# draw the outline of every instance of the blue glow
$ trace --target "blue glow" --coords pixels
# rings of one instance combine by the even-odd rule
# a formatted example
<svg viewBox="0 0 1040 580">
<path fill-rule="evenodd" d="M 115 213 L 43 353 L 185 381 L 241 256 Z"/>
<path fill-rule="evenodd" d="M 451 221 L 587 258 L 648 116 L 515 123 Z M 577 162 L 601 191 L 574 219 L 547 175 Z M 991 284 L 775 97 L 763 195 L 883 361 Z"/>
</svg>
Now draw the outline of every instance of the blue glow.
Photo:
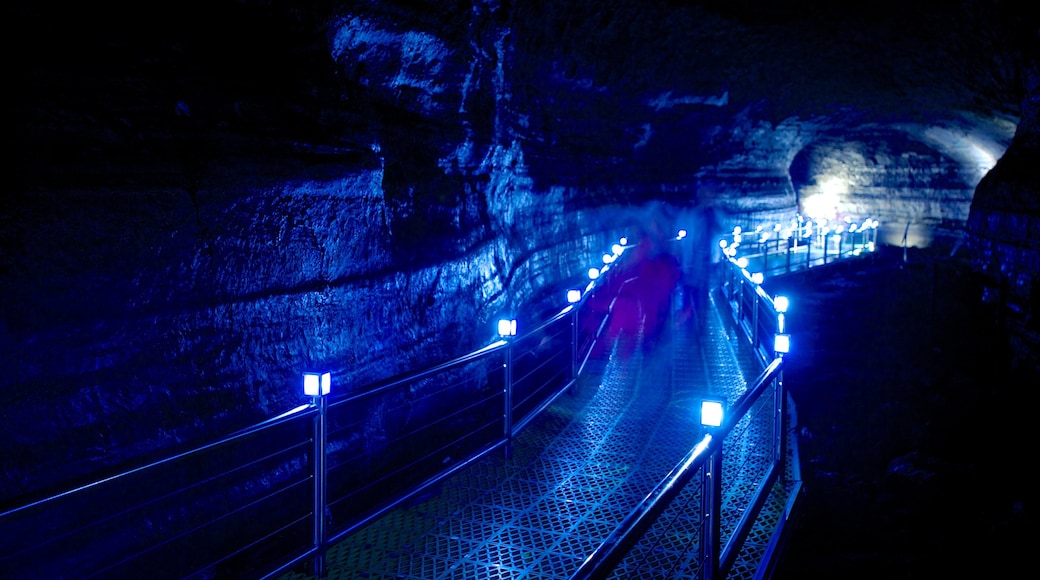
<svg viewBox="0 0 1040 580">
<path fill-rule="evenodd" d="M 514 319 L 503 319 L 498 321 L 498 332 L 500 336 L 515 336 L 517 333 L 517 321 Z"/>
<path fill-rule="evenodd" d="M 701 402 L 701 425 L 708 427 L 720 427 L 724 418 L 724 410 L 722 402 L 718 401 L 713 401 L 705 400 Z"/>
<path fill-rule="evenodd" d="M 310 396 L 320 396 L 329 395 L 331 388 L 331 373 L 309 373 L 304 373 L 304 394 Z"/>
</svg>

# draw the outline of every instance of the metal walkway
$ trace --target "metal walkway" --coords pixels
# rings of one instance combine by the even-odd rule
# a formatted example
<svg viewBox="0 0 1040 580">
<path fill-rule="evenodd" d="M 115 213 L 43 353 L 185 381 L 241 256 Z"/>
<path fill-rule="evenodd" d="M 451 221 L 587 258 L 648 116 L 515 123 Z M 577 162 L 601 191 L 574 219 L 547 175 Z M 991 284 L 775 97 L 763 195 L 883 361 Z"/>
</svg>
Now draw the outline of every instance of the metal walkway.
<svg viewBox="0 0 1040 580">
<path fill-rule="evenodd" d="M 594 361 L 569 394 L 560 398 L 520 433 L 507 460 L 501 453 L 490 454 L 443 481 L 438 488 L 377 519 L 328 549 L 326 578 L 435 580 L 460 579 L 567 579 L 627 515 L 663 479 L 703 435 L 695 405 L 706 396 L 733 402 L 763 368 L 745 341 L 738 334 L 714 295 L 703 332 L 699 336 L 686 326 L 672 323 L 653 349 L 644 348 L 641 335 L 622 334 L 594 355 Z M 657 533 L 653 527 L 613 573 L 616 578 L 698 578 L 699 571 L 696 529 L 682 528 L 682 505 L 699 506 L 698 489 L 683 494 L 664 515 L 673 525 Z M 727 578 L 752 578 L 785 503 L 790 484 L 777 483 Z M 761 438 L 753 420 L 728 455 L 745 464 L 753 464 Z M 746 493 L 755 469 L 747 484 L 726 479 L 725 494 Z M 298 570 L 281 576 L 282 580 L 298 580 L 314 577 Z M 741 514 L 728 514 L 721 526 L 732 527 Z"/>
</svg>

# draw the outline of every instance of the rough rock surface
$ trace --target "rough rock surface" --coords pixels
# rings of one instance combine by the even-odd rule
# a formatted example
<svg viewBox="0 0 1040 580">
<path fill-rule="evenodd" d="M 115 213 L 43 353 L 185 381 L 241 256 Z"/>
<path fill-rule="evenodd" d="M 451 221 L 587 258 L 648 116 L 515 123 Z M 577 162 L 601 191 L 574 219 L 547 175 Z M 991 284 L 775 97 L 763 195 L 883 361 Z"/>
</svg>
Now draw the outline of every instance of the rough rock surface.
<svg viewBox="0 0 1040 580">
<path fill-rule="evenodd" d="M 21 83 L 16 90 L 21 180 L 0 211 L 0 337 L 5 374 L 0 381 L 0 502 L 8 502 L 210 439 L 298 405 L 303 370 L 332 370 L 339 391 L 460 354 L 487 342 L 499 313 L 536 314 L 620 236 L 645 223 L 645 205 L 714 203 L 728 219 L 745 223 L 792 219 L 800 211 L 875 217 L 888 223 L 965 224 L 980 180 L 992 194 L 978 212 L 980 240 L 1030 239 L 1005 253 L 1001 268 L 1035 280 L 1035 184 L 996 160 L 1035 154 L 1035 133 L 1017 126 L 1022 117 L 1035 121 L 1036 85 L 1024 82 L 1036 33 L 1009 2 L 967 1 L 950 11 L 940 2 L 832 2 L 810 8 L 799 2 L 663 2 L 580 0 L 565 2 L 221 2 L 19 7 Z"/>
</svg>

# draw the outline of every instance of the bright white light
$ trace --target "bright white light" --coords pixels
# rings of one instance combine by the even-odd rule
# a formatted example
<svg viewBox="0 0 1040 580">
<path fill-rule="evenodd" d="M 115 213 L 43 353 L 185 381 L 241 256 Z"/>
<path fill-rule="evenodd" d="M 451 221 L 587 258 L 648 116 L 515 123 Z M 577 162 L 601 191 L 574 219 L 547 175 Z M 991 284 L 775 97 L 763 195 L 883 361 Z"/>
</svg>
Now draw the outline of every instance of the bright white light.
<svg viewBox="0 0 1040 580">
<path fill-rule="evenodd" d="M 789 305 L 789 299 L 785 296 L 779 295 L 774 298 L 774 307 L 777 313 L 783 313 L 787 312 Z"/>
<path fill-rule="evenodd" d="M 517 323 L 515 319 L 507 320 L 509 319 L 503 319 L 498 321 L 498 332 L 500 336 L 515 336 L 517 333 Z"/>
<path fill-rule="evenodd" d="M 627 237 L 621 237 L 619 241 L 622 246 L 626 246 L 628 245 L 628 241 Z"/>
<path fill-rule="evenodd" d="M 572 304 L 580 301 L 582 294 L 580 290 L 574 289 L 570 289 L 567 293 L 567 302 Z"/>
<path fill-rule="evenodd" d="M 725 251 L 726 255 L 730 257 L 735 257 L 736 253 L 736 248 L 732 246 L 731 246 L 725 249 Z"/>
<path fill-rule="evenodd" d="M 304 375 L 304 394 L 310 396 L 320 396 L 329 394 L 331 387 L 331 373 L 327 372 L 322 374 L 307 372 Z"/>
<path fill-rule="evenodd" d="M 614 244 L 611 249 L 614 255 L 620 255 L 622 254 L 624 250 L 624 246 L 620 244 Z"/>
<path fill-rule="evenodd" d="M 741 234 L 742 230 L 741 226 L 738 225 L 733 228 L 732 235 L 736 236 Z"/>
<path fill-rule="evenodd" d="M 684 239 L 687 235 L 687 230 L 683 229 L 678 230 L 678 231 L 676 239 L 680 240 Z"/>
<path fill-rule="evenodd" d="M 592 280 L 594 280 L 598 278 L 600 274 L 600 270 L 596 268 L 590 268 L 588 271 L 588 277 Z"/>
<path fill-rule="evenodd" d="M 849 193 L 849 185 L 844 179 L 837 177 L 829 177 L 818 183 L 819 193 L 807 196 L 802 203 L 803 212 L 812 220 L 823 219 L 833 219 L 838 215 L 841 204 L 841 197 Z"/>
<path fill-rule="evenodd" d="M 748 259 L 746 257 L 742 257 L 738 259 L 737 260 L 737 265 L 741 268 L 743 269 L 747 267 L 748 263 Z"/>
<path fill-rule="evenodd" d="M 616 258 L 616 255 L 607 253 L 605 253 L 602 258 L 604 264 L 609 264 L 613 262 Z"/>
<path fill-rule="evenodd" d="M 790 335 L 786 334 L 775 334 L 774 351 L 780 354 L 785 354 L 789 353 L 790 347 Z"/>
<path fill-rule="evenodd" d="M 728 241 L 725 239 L 720 239 L 718 244 L 720 248 L 724 249 L 728 246 Z"/>
<path fill-rule="evenodd" d="M 764 280 L 764 274 L 760 272 L 756 272 L 751 275 L 751 281 L 757 285 L 761 285 Z"/>
<path fill-rule="evenodd" d="M 722 402 L 718 401 L 710 401 L 706 400 L 701 402 L 701 424 L 706 427 L 717 427 L 721 426 L 724 418 L 724 410 Z"/>
</svg>

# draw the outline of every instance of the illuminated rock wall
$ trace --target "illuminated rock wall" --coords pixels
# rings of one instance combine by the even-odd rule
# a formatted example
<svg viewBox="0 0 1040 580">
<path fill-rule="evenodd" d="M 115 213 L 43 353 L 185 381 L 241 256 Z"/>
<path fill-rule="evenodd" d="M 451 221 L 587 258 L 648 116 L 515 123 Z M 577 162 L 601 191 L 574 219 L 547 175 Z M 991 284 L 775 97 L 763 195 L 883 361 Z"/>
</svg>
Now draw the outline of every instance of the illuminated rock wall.
<svg viewBox="0 0 1040 580">
<path fill-rule="evenodd" d="M 892 219 L 964 220 L 964 207 L 987 162 L 953 135 L 967 135 L 995 160 L 1011 142 L 1017 113 L 1016 50 L 993 13 L 876 15 L 870 41 L 864 40 L 863 13 L 842 14 L 826 27 L 801 10 L 736 10 L 727 3 L 600 2 L 353 2 L 335 11 L 267 3 L 172 4 L 122 7 L 116 12 L 85 4 L 45 13 L 21 7 L 26 83 L 17 92 L 22 180 L 0 211 L 2 338 L 0 500 L 205 441 L 301 404 L 300 373 L 331 369 L 338 392 L 485 345 L 501 312 L 536 318 L 620 236 L 647 226 L 649 206 L 666 211 L 711 202 L 727 223 L 790 220 L 831 175 L 848 180 L 842 207 Z M 921 50 L 917 24 L 950 50 Z"/>
</svg>

